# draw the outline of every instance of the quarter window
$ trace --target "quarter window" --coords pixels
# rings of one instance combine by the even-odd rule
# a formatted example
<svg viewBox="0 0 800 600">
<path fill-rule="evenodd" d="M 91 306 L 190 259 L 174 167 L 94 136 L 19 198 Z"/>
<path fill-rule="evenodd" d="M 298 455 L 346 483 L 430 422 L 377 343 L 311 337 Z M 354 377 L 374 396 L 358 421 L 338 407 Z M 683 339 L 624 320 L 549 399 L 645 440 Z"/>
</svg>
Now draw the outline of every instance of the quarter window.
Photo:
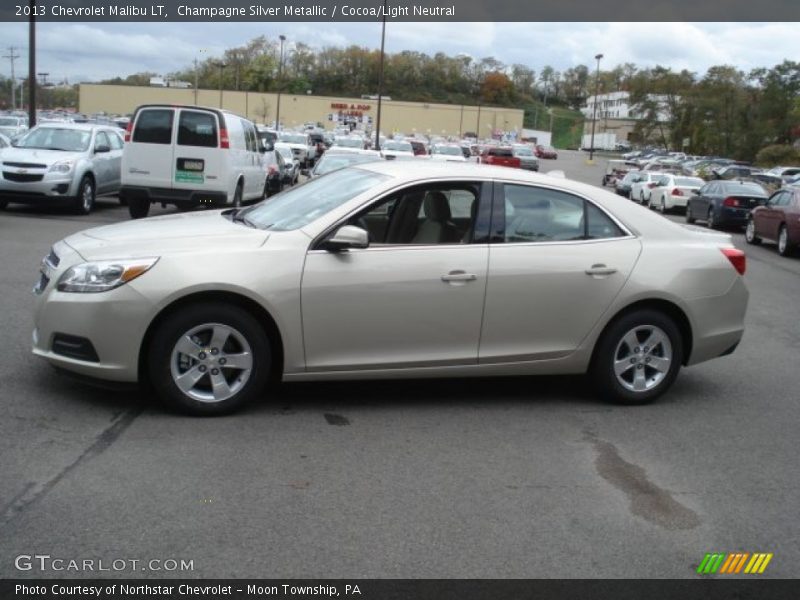
<svg viewBox="0 0 800 600">
<path fill-rule="evenodd" d="M 184 146 L 207 147 L 218 147 L 216 118 L 213 114 L 204 112 L 186 111 L 185 110 L 180 113 L 177 144 Z"/>
<path fill-rule="evenodd" d="M 160 144 L 170 144 L 171 140 L 174 111 L 172 110 L 149 109 L 140 112 L 138 116 L 133 134 L 133 142 Z"/>
</svg>

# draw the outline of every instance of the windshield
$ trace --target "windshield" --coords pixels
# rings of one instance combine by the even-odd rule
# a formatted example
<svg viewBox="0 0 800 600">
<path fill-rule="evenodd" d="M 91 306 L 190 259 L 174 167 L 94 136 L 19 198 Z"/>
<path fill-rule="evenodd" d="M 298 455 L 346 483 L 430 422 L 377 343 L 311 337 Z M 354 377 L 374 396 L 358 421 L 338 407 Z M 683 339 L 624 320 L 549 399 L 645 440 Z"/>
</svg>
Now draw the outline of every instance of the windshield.
<svg viewBox="0 0 800 600">
<path fill-rule="evenodd" d="M 308 141 L 307 136 L 296 134 L 298 135 L 285 134 L 281 134 L 280 139 L 281 142 L 285 142 L 290 143 L 307 145 Z"/>
<path fill-rule="evenodd" d="M 530 156 L 534 155 L 530 148 L 521 146 L 519 147 L 514 147 L 514 154 L 517 156 Z"/>
<path fill-rule="evenodd" d="M 87 130 L 82 130 L 52 127 L 40 127 L 32 130 L 16 142 L 16 146 L 22 148 L 55 150 L 79 152 L 88 150 L 91 137 L 91 132 Z"/>
<path fill-rule="evenodd" d="M 384 146 L 384 150 L 394 151 L 413 152 L 413 149 L 410 143 L 406 142 L 391 141 L 387 141 Z"/>
<path fill-rule="evenodd" d="M 16 118 L 6 117 L 0 117 L 0 127 L 18 127 L 18 121 Z"/>
<path fill-rule="evenodd" d="M 456 156 L 462 156 L 463 154 L 460 147 L 448 146 L 434 146 L 432 153 L 435 154 L 451 155 Z"/>
<path fill-rule="evenodd" d="M 336 139 L 333 145 L 334 146 L 353 148 L 363 148 L 364 144 L 362 140 L 355 138 L 346 138 L 344 139 Z"/>
<path fill-rule="evenodd" d="M 285 146 L 275 146 L 275 150 L 282 155 L 285 159 L 293 160 L 293 154 L 290 148 Z"/>
<path fill-rule="evenodd" d="M 753 194 L 766 197 L 764 190 L 759 184 L 743 182 L 739 184 L 727 184 L 725 187 L 725 193 L 738 194 Z"/>
<path fill-rule="evenodd" d="M 352 165 L 379 160 L 376 156 L 355 154 L 325 154 L 313 171 L 317 175 L 321 175 Z"/>
<path fill-rule="evenodd" d="M 291 188 L 269 200 L 242 211 L 247 220 L 260 228 L 273 231 L 288 231 L 298 229 L 307 225 L 372 187 L 390 179 L 390 176 L 355 168 L 335 171 L 325 176 L 312 179 L 302 185 Z"/>
</svg>

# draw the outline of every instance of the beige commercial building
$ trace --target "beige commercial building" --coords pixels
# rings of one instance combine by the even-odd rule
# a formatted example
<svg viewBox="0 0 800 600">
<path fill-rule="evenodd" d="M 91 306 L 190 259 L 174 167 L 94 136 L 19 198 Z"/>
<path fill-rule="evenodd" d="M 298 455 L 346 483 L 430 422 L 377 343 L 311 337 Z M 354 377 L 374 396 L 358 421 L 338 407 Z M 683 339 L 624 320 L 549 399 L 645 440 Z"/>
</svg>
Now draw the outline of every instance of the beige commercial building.
<svg viewBox="0 0 800 600">
<path fill-rule="evenodd" d="M 221 107 L 260 123 L 269 123 L 275 120 L 278 96 L 273 93 L 223 91 L 221 103 L 219 90 L 202 90 L 156 87 L 80 84 L 79 111 L 86 114 L 102 112 L 125 115 L 131 113 L 139 105 L 153 103 L 169 103 Z M 480 137 L 489 137 L 493 132 L 522 130 L 524 112 L 519 109 L 383 100 L 382 105 L 381 128 L 384 133 L 422 134 L 455 136 L 468 132 L 479 132 Z M 307 122 L 320 122 L 330 130 L 339 122 L 329 121 L 329 115 L 336 115 L 336 119 L 370 117 L 373 125 L 377 119 L 377 101 L 373 99 L 361 99 L 307 95 L 281 94 L 280 119 L 283 127 L 290 128 L 302 125 Z"/>
</svg>

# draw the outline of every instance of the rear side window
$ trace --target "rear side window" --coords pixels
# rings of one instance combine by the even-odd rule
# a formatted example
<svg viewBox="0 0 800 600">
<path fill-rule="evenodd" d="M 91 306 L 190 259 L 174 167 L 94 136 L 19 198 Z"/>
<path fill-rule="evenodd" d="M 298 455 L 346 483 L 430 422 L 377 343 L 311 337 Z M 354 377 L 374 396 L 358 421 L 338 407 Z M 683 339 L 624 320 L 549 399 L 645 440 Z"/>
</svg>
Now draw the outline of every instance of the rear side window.
<svg viewBox="0 0 800 600">
<path fill-rule="evenodd" d="M 184 110 L 180 113 L 177 144 L 184 146 L 207 147 L 212 147 L 216 148 L 218 146 L 216 117 L 212 113 L 189 111 Z"/>
<path fill-rule="evenodd" d="M 150 109 L 140 111 L 133 134 L 133 142 L 160 144 L 170 144 L 171 141 L 174 111 L 170 109 Z"/>
</svg>

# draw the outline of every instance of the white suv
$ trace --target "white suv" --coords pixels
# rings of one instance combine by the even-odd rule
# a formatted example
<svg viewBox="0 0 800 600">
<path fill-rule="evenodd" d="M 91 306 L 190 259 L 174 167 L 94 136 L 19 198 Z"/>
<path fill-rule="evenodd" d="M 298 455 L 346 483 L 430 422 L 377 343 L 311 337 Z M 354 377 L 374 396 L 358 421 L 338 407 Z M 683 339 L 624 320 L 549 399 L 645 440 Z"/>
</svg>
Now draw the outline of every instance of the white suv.
<svg viewBox="0 0 800 600">
<path fill-rule="evenodd" d="M 265 196 L 266 173 L 262 158 L 264 148 L 253 122 L 226 111 L 198 106 L 144 105 L 137 108 L 126 130 L 122 166 L 120 198 L 126 201 L 132 218 L 140 218 L 148 215 L 150 204 L 156 202 L 186 207 L 208 204 L 216 206 L 240 206 L 243 201 L 260 199 Z"/>
</svg>

